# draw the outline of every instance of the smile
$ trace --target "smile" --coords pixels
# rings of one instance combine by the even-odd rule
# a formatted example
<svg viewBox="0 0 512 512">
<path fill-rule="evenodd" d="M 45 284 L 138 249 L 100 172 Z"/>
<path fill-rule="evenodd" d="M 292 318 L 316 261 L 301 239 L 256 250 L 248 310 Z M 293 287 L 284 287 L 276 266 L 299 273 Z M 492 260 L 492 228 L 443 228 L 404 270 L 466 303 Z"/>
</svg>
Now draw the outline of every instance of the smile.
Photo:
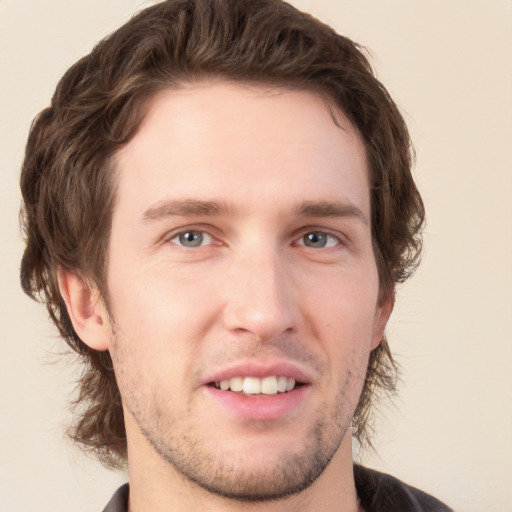
<svg viewBox="0 0 512 512">
<path fill-rule="evenodd" d="M 223 391 L 229 391 L 241 393 L 248 395 L 274 395 L 278 393 L 283 393 L 291 391 L 298 385 L 294 378 L 289 378 L 282 376 L 268 376 L 263 378 L 251 377 L 235 377 L 219 381 L 213 383 L 214 387 Z"/>
</svg>

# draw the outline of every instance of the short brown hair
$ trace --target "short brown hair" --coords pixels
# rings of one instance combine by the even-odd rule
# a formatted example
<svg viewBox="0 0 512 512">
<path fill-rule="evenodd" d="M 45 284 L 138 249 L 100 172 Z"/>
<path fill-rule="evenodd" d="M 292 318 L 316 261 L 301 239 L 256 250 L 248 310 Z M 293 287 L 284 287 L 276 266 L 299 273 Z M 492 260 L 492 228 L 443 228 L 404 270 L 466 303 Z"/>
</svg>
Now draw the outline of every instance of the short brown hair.
<svg viewBox="0 0 512 512">
<path fill-rule="evenodd" d="M 61 335 L 82 358 L 85 365 L 79 388 L 80 413 L 71 436 L 85 447 L 93 450 L 106 465 L 116 466 L 126 458 L 126 439 L 121 401 L 109 353 L 93 351 L 82 342 L 74 330 L 58 288 L 57 274 L 60 269 L 72 270 L 95 284 L 106 298 L 105 277 L 110 229 L 116 188 L 111 161 L 114 154 L 135 135 L 146 112 L 147 103 L 157 91 L 212 77 L 244 82 L 307 90 L 321 94 L 344 113 L 357 129 L 366 149 L 371 182 L 372 236 L 380 282 L 381 300 L 393 300 L 395 285 L 411 275 L 419 260 L 424 212 L 422 201 L 411 176 L 412 149 L 405 121 L 384 87 L 375 77 L 368 62 L 358 45 L 319 21 L 280 0 L 167 0 L 144 10 L 96 46 L 91 53 L 74 64 L 59 82 L 50 106 L 37 115 L 30 132 L 21 177 L 23 199 L 22 222 L 27 240 L 21 267 L 21 282 L 25 293 L 44 302 Z M 385 339 L 371 354 L 364 387 L 353 422 L 358 440 L 368 440 L 368 421 L 371 403 L 378 389 L 395 390 L 396 368 Z"/>
</svg>

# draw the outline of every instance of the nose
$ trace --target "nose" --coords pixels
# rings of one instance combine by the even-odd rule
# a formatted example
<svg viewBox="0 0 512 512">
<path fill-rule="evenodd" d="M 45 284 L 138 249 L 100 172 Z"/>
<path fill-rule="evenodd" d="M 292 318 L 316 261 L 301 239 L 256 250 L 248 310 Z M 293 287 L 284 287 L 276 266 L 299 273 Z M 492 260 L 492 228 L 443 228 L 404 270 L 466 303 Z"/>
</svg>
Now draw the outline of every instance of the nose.
<svg viewBox="0 0 512 512">
<path fill-rule="evenodd" d="M 279 255 L 275 250 L 258 248 L 249 251 L 244 255 L 240 255 L 235 261 L 231 261 L 230 268 L 226 279 L 223 284 L 224 292 L 224 317 L 225 327 L 231 332 L 244 335 L 250 335 L 260 341 L 270 341 L 284 334 L 295 331 L 298 319 L 298 310 L 295 298 L 295 291 L 290 267 L 284 255 Z"/>
</svg>

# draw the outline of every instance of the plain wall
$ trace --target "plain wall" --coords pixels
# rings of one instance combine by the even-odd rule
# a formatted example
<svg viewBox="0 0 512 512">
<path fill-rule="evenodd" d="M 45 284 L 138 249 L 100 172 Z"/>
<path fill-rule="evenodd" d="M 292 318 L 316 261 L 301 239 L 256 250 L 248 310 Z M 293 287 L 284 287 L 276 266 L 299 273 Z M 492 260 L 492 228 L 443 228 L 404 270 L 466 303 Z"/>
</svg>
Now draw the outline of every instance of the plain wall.
<svg viewBox="0 0 512 512">
<path fill-rule="evenodd" d="M 364 462 L 435 494 L 461 512 L 512 512 L 512 12 L 511 0 L 433 0 L 426 2 L 407 0 L 296 0 L 292 3 L 310 12 L 370 49 L 373 66 L 403 111 L 408 121 L 417 152 L 415 175 L 426 204 L 428 217 L 423 265 L 411 282 L 401 287 L 388 334 L 392 348 L 403 369 L 400 393 L 393 405 L 383 406 L 375 440 L 377 453 L 363 455 Z M 0 216 L 2 223 L 0 282 L 1 339 L 4 351 L 0 363 L 0 401 L 3 412 L 1 424 L 0 509 L 6 512 L 26 510 L 91 512 L 101 510 L 116 487 L 127 478 L 125 474 L 106 471 L 64 440 L 63 431 L 70 414 L 67 409 L 79 369 L 60 353 L 64 350 L 42 307 L 23 296 L 18 283 L 18 269 L 23 247 L 18 225 L 19 193 L 17 180 L 31 118 L 48 103 L 58 79 L 73 62 L 90 50 L 96 41 L 119 26 L 146 2 L 131 0 L 0 0 Z"/>
</svg>

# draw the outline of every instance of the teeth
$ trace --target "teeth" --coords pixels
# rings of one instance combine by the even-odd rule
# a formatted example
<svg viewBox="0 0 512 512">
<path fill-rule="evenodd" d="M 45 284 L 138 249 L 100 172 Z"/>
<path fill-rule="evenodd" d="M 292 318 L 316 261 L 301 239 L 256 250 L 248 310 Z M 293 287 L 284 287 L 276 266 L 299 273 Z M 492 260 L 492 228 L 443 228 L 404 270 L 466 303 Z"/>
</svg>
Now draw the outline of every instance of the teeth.
<svg viewBox="0 0 512 512">
<path fill-rule="evenodd" d="M 254 377 L 236 377 L 220 381 L 215 383 L 215 387 L 223 391 L 243 392 L 244 394 L 253 395 L 257 394 L 274 395 L 278 393 L 288 392 L 294 389 L 296 385 L 295 379 L 281 376 L 269 376 L 261 379 Z"/>
<path fill-rule="evenodd" d="M 261 392 L 261 380 L 257 378 L 251 377 L 246 377 L 243 382 L 243 392 L 246 394 L 260 394 Z"/>
<path fill-rule="evenodd" d="M 276 394 L 278 390 L 277 387 L 277 378 L 274 376 L 269 376 L 271 377 L 266 377 L 262 379 L 261 384 L 261 393 L 269 395 Z"/>
<path fill-rule="evenodd" d="M 229 389 L 236 392 L 241 392 L 243 389 L 243 380 L 241 377 L 237 377 L 229 380 Z"/>
<path fill-rule="evenodd" d="M 287 380 L 289 380 L 285 377 L 279 377 L 277 380 L 277 388 L 278 392 L 285 392 L 287 389 Z"/>
</svg>

